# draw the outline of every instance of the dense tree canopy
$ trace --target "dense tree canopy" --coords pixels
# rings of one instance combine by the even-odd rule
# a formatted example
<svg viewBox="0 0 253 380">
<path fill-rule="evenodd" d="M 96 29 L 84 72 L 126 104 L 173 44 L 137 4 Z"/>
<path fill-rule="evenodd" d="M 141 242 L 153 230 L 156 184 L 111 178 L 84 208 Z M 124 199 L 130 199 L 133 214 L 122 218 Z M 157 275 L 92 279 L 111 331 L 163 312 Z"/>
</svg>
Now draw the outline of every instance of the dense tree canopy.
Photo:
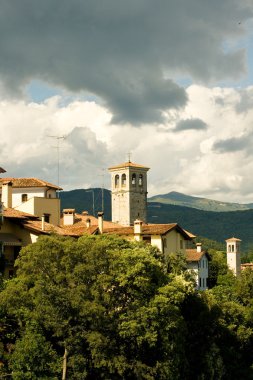
<svg viewBox="0 0 253 380">
<path fill-rule="evenodd" d="M 77 240 L 52 236 L 39 238 L 36 243 L 23 249 L 17 262 L 17 276 L 5 283 L 0 293 L 0 374 L 17 380 L 30 379 L 162 379 L 166 380 L 187 379 L 215 379 L 252 378 L 253 323 L 252 318 L 253 272 L 244 272 L 240 280 L 232 279 L 228 286 L 222 281 L 211 290 L 202 293 L 195 291 L 193 282 L 185 270 L 185 264 L 181 255 L 174 255 L 169 263 L 165 263 L 158 250 L 149 245 L 130 242 L 111 236 L 84 236 Z"/>
</svg>

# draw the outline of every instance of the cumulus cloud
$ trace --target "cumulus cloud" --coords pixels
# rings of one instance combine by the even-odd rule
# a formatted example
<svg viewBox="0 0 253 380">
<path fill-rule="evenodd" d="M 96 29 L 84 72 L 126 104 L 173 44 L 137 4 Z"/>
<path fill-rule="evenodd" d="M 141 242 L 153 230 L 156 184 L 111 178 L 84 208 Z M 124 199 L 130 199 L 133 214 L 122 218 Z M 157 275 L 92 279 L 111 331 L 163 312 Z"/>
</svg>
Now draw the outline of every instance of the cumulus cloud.
<svg viewBox="0 0 253 380">
<path fill-rule="evenodd" d="M 190 130 L 194 130 L 199 131 L 208 129 L 207 128 L 207 124 L 203 121 L 199 119 L 195 118 L 196 119 L 192 119 L 180 120 L 177 124 L 174 130 L 177 132 L 185 131 Z"/>
<path fill-rule="evenodd" d="M 111 124 L 112 114 L 104 107 L 100 106 L 93 101 L 73 101 L 65 105 L 64 98 L 52 97 L 41 103 L 18 101 L 0 101 L 0 133 L 1 137 L 0 166 L 8 170 L 3 176 L 38 177 L 57 184 L 57 136 L 65 136 L 59 143 L 60 184 L 65 190 L 101 186 L 103 182 L 106 188 L 110 188 L 110 176 L 106 169 L 127 159 L 128 152 L 132 153 L 132 161 L 149 166 L 148 185 L 149 196 L 174 190 L 188 194 L 229 201 L 251 202 L 253 198 L 253 182 L 252 178 L 253 166 L 251 150 L 253 131 L 253 108 L 243 113 L 238 113 L 236 107 L 242 96 L 240 90 L 228 88 L 207 88 L 203 86 L 192 85 L 187 90 L 188 103 L 185 108 L 177 111 L 171 121 L 171 113 L 168 117 L 167 122 L 156 127 L 146 124 L 137 128 L 131 125 Z M 182 138 L 182 133 L 174 133 L 175 120 L 205 120 L 207 127 L 187 134 L 187 138 Z M 222 100 L 219 104 L 215 101 L 218 97 Z M 249 90 L 249 96 L 253 89 Z"/>
<path fill-rule="evenodd" d="M 84 91 L 96 95 L 112 114 L 114 123 L 129 123 L 136 124 L 163 122 L 163 112 L 171 108 L 180 109 L 187 104 L 186 91 L 175 83 L 173 75 L 188 77 L 204 82 L 220 80 L 226 78 L 236 78 L 245 71 L 245 52 L 240 48 L 232 49 L 224 43 L 230 39 L 235 39 L 243 36 L 243 23 L 252 16 L 252 6 L 248 0 L 215 0 L 211 2 L 196 0 L 181 1 L 177 0 L 162 0 L 156 1 L 130 0 L 126 2 L 120 2 L 116 0 L 101 1 L 59 0 L 24 0 L 3 0 L 1 4 L 0 25 L 0 48 L 1 52 L 0 71 L 0 81 L 10 96 L 19 96 L 26 84 L 35 78 L 77 94 Z"/>
</svg>

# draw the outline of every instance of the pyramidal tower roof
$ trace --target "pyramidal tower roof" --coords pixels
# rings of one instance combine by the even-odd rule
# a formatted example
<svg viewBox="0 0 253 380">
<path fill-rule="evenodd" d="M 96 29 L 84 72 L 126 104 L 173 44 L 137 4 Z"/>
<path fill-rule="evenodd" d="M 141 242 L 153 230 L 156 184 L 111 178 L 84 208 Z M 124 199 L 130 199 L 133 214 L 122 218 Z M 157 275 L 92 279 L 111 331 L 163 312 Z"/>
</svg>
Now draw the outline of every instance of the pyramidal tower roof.
<svg viewBox="0 0 253 380">
<path fill-rule="evenodd" d="M 122 163 L 115 166 L 109 167 L 108 170 L 115 170 L 123 168 L 137 168 L 149 170 L 149 168 L 145 166 L 135 163 L 131 162 L 132 161 L 129 161 Z"/>
</svg>

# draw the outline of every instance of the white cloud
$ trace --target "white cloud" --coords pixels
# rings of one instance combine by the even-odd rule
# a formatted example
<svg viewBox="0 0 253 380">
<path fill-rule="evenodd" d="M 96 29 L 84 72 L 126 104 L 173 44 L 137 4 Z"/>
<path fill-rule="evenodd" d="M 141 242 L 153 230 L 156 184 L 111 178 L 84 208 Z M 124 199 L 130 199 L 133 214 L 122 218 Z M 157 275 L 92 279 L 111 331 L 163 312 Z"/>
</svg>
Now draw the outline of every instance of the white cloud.
<svg viewBox="0 0 253 380">
<path fill-rule="evenodd" d="M 174 190 L 190 194 L 230 201 L 243 201 L 248 202 L 253 199 L 253 182 L 251 175 L 253 168 L 251 157 L 251 137 L 253 133 L 253 109 L 248 109 L 238 114 L 237 107 L 244 98 L 244 94 L 240 90 L 216 88 L 210 89 L 205 87 L 193 85 L 186 90 L 190 101 L 184 111 L 178 111 L 173 120 L 168 119 L 166 124 L 161 124 L 156 127 L 149 125 L 136 128 L 129 124 L 124 126 L 115 124 L 110 125 L 111 115 L 109 111 L 93 102 L 77 101 L 64 105 L 64 99 L 57 97 L 49 98 L 42 104 L 7 101 L 0 103 L 0 124 L 1 144 L 0 163 L 7 171 L 7 176 L 36 176 L 55 183 L 57 178 L 57 140 L 47 136 L 67 136 L 60 141 L 60 184 L 66 189 L 101 186 L 102 182 L 102 169 L 126 160 L 128 152 L 132 152 L 132 160 L 150 167 L 149 178 L 149 195 L 168 192 Z M 174 127 L 179 119 L 194 119 L 201 120 L 209 127 L 199 130 L 183 130 L 175 132 Z M 106 188 L 110 186 L 109 173 L 105 177 Z M 252 96 L 253 88 L 248 88 L 247 93 Z"/>
</svg>

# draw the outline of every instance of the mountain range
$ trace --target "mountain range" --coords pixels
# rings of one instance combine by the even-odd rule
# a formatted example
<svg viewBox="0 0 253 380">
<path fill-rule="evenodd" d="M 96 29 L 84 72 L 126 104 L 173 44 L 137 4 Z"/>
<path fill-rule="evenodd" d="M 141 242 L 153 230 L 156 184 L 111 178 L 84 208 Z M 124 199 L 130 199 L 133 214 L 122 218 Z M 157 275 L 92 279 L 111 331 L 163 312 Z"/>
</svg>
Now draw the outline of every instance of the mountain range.
<svg viewBox="0 0 253 380">
<path fill-rule="evenodd" d="M 234 236 L 242 240 L 242 246 L 244 251 L 253 248 L 253 204 L 241 204 L 237 203 L 221 202 L 204 198 L 195 197 L 175 192 L 156 196 L 148 198 L 148 223 L 171 223 L 175 222 L 179 223 L 182 227 L 196 235 L 201 236 L 224 243 L 225 239 Z M 108 189 L 95 188 L 90 189 L 80 189 L 68 191 L 64 191 L 60 193 L 61 203 L 61 208 L 75 208 L 77 212 L 88 211 L 89 214 L 96 215 L 98 211 L 104 211 L 106 220 L 111 220 L 111 193 Z"/>
<path fill-rule="evenodd" d="M 242 211 L 246 210 L 253 209 L 253 203 L 247 204 L 234 203 L 218 201 L 206 198 L 190 196 L 174 191 L 167 194 L 157 195 L 149 198 L 147 202 L 156 202 L 164 204 L 169 204 L 188 207 L 194 208 L 207 211 L 227 212 L 232 211 Z"/>
</svg>

